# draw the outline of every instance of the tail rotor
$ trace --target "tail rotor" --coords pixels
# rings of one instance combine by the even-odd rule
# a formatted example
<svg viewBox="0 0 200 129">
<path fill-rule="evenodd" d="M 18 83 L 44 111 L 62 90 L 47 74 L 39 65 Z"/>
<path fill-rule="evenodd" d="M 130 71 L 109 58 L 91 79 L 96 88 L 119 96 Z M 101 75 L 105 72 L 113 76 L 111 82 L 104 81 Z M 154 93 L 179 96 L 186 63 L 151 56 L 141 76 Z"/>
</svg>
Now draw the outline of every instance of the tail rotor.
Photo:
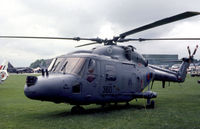
<svg viewBox="0 0 200 129">
<path fill-rule="evenodd" d="M 194 55 L 195 55 L 198 48 L 198 45 L 196 45 L 196 49 L 195 47 L 194 51 L 192 55 L 191 54 L 189 46 L 187 47 L 189 55 L 189 59 L 191 63 L 192 62 L 194 66 L 194 70 L 197 71 L 197 68 L 193 60 Z M 195 76 L 196 72 L 195 73 L 194 75 L 192 73 L 191 76 L 194 76 Z"/>
<path fill-rule="evenodd" d="M 189 55 L 189 59 L 193 61 L 193 58 L 196 53 L 197 49 L 198 49 L 198 45 L 196 45 L 196 48 L 194 50 L 192 56 L 191 53 L 189 46 L 187 46 L 188 53 Z"/>
</svg>

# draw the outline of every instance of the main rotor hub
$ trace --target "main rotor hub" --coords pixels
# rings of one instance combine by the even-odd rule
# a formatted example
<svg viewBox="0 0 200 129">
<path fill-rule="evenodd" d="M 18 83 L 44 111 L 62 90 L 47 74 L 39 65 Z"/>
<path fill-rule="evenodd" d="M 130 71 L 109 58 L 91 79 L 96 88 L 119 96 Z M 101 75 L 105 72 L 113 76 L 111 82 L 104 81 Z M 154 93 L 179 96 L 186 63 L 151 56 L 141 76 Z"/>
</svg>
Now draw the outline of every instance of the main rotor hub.
<svg viewBox="0 0 200 129">
<path fill-rule="evenodd" d="M 117 43 L 116 42 L 114 43 L 113 39 L 111 40 L 109 40 L 105 39 L 104 45 L 116 45 Z"/>
</svg>

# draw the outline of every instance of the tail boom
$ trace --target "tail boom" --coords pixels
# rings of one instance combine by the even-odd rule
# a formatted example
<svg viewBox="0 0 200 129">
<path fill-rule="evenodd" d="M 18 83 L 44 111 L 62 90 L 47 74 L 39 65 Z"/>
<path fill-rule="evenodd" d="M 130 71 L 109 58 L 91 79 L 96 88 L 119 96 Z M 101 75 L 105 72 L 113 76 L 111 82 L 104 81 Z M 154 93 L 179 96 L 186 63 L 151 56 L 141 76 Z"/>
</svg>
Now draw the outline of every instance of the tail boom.
<svg viewBox="0 0 200 129">
<path fill-rule="evenodd" d="M 165 69 L 156 67 L 154 66 L 150 66 L 150 69 L 151 67 L 154 71 L 154 76 L 153 80 L 160 81 L 178 82 L 184 82 L 186 77 L 187 71 L 187 70 L 189 66 L 192 61 L 192 58 L 183 58 L 183 61 L 178 71 L 177 72 L 170 70 Z"/>
</svg>

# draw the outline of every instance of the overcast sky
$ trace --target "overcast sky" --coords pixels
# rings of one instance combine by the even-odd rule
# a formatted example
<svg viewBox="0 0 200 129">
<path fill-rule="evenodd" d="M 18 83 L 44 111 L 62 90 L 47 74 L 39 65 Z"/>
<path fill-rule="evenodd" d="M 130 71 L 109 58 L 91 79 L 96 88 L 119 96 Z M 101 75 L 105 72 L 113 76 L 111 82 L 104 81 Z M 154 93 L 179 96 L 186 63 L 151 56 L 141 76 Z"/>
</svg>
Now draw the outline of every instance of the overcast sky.
<svg viewBox="0 0 200 129">
<path fill-rule="evenodd" d="M 0 35 L 12 35 L 35 36 L 49 36 L 72 37 L 92 37 L 111 38 L 120 34 L 121 33 L 152 22 L 187 11 L 200 11 L 200 0 L 129 0 L 54 0 L 2 0 L 0 6 Z M 43 59 L 52 58 L 72 51 L 79 50 L 74 46 L 82 44 L 85 42 L 81 42 L 58 40 L 18 39 L 0 39 L 0 63 L 5 59 L 9 61 L 15 66 L 28 66 L 37 59 Z M 146 31 L 130 36 L 136 38 L 148 38 L 171 37 L 200 37 L 200 16 L 196 16 L 191 18 L 180 21 Z M 189 56 L 188 55 L 186 47 L 189 45 L 193 51 L 196 45 L 200 45 L 200 41 L 150 41 L 146 42 L 140 42 L 126 43 L 126 45 L 131 44 L 137 48 L 137 51 L 146 54 L 178 54 L 180 58 Z M 195 58 L 200 59 L 200 50 L 198 50 Z M 80 48 L 78 49 L 90 49 L 96 45 Z"/>
</svg>

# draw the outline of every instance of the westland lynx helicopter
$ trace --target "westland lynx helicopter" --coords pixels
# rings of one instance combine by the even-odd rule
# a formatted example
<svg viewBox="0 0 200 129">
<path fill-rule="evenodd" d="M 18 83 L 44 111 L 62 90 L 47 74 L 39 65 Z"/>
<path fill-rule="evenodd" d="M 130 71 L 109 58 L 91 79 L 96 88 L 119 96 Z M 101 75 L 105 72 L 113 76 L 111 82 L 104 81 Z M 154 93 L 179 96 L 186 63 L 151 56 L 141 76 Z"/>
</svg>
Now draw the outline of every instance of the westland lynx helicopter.
<svg viewBox="0 0 200 129">
<path fill-rule="evenodd" d="M 48 69 L 42 71 L 42 75 L 38 77 L 32 76 L 27 76 L 26 83 L 24 90 L 25 95 L 29 98 L 32 99 L 44 101 L 49 101 L 57 103 L 68 103 L 75 106 L 70 110 L 73 112 L 79 112 L 84 109 L 79 105 L 97 104 L 104 105 L 108 103 L 128 102 L 134 99 L 141 98 L 147 99 L 147 108 L 154 108 L 155 103 L 152 99 L 157 97 L 157 93 L 150 91 L 150 81 L 162 81 L 163 87 L 165 87 L 165 81 L 183 83 L 186 77 L 187 69 L 192 61 L 198 46 L 196 48 L 192 55 L 187 58 L 183 58 L 182 64 L 180 68 L 177 72 L 164 69 L 148 64 L 148 61 L 144 59 L 142 55 L 136 52 L 135 47 L 130 45 L 126 46 L 120 46 L 116 43 L 120 43 L 132 41 L 161 40 L 200 40 L 200 38 L 161 38 L 147 39 L 141 38 L 137 39 L 131 38 L 126 38 L 127 36 L 146 30 L 166 24 L 194 16 L 199 15 L 199 12 L 185 12 L 180 14 L 157 21 L 123 33 L 112 39 L 88 38 L 83 38 L 77 37 L 73 38 L 53 37 L 43 37 L 21 36 L 0 36 L 0 38 L 25 38 L 48 39 L 76 40 L 74 41 L 87 40 L 94 42 L 78 46 L 79 47 L 95 44 L 105 44 L 102 46 L 93 48 L 92 50 L 87 50 L 77 51 L 61 56 L 54 58 Z M 142 91 L 148 86 L 148 91 Z"/>
</svg>

